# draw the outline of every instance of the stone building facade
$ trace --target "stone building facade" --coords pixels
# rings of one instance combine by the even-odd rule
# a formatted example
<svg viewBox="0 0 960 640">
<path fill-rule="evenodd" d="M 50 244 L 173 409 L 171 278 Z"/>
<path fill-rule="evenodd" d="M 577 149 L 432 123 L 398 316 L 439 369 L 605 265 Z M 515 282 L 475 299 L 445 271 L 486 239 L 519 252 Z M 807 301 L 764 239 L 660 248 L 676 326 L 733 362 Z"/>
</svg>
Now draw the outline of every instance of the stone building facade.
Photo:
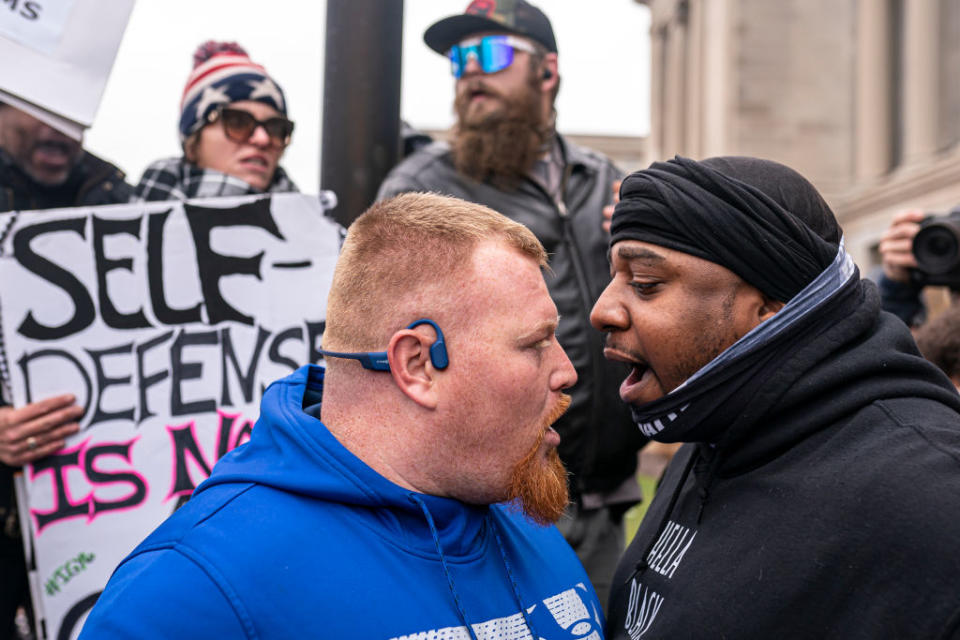
<svg viewBox="0 0 960 640">
<path fill-rule="evenodd" d="M 942 213 L 960 202 L 960 0 L 638 0 L 651 10 L 651 130 L 647 148 L 651 159 L 669 158 L 676 154 L 699 158 L 722 154 L 753 155 L 777 160 L 796 168 L 818 186 L 836 212 L 845 230 L 847 247 L 865 274 L 879 260 L 875 247 L 893 215 L 907 207 Z"/>
</svg>

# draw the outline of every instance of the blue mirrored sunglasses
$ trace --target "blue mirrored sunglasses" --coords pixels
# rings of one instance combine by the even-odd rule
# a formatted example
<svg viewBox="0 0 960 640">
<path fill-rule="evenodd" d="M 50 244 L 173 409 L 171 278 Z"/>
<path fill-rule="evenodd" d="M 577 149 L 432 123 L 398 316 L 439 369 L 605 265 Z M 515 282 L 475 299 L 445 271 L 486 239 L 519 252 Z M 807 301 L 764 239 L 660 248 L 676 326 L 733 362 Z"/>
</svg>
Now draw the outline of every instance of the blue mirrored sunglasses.
<svg viewBox="0 0 960 640">
<path fill-rule="evenodd" d="M 503 70 L 512 64 L 514 56 L 514 50 L 519 50 L 534 54 L 535 50 L 532 45 L 522 39 L 506 35 L 493 35 L 480 38 L 473 38 L 465 40 L 453 46 L 448 53 L 452 66 L 452 73 L 455 78 L 460 78 L 463 74 L 470 59 L 476 60 L 483 72 L 488 74 Z"/>
</svg>

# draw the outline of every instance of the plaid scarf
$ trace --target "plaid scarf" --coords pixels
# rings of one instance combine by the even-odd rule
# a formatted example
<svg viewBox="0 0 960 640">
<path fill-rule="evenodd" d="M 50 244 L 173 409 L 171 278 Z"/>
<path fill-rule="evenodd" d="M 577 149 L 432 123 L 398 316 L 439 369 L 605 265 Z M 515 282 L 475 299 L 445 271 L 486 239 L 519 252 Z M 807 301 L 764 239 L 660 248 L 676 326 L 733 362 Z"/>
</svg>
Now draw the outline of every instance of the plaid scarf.
<svg viewBox="0 0 960 640">
<path fill-rule="evenodd" d="M 135 190 L 133 201 L 149 201 L 180 200 L 224 196 L 231 196 L 264 193 L 240 179 L 215 170 L 199 168 L 180 157 L 159 160 L 148 166 Z M 270 193 L 293 192 L 299 191 L 295 184 L 289 179 L 283 169 L 278 166 L 275 171 L 273 179 L 266 192 Z"/>
</svg>

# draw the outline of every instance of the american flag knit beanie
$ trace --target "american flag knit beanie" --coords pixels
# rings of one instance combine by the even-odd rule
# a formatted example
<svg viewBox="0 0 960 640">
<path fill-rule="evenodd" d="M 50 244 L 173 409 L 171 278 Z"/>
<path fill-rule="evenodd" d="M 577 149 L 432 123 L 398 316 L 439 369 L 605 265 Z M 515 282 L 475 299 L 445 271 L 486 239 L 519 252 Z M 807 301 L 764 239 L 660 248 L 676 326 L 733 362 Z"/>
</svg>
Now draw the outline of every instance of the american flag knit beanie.
<svg viewBox="0 0 960 640">
<path fill-rule="evenodd" d="M 262 66 L 251 61 L 246 51 L 235 42 L 207 41 L 199 46 L 194 54 L 194 67 L 188 79 L 181 99 L 179 129 L 181 143 L 204 126 L 210 113 L 222 106 L 238 101 L 253 100 L 265 103 L 286 116 L 286 104 L 283 92 Z"/>
</svg>

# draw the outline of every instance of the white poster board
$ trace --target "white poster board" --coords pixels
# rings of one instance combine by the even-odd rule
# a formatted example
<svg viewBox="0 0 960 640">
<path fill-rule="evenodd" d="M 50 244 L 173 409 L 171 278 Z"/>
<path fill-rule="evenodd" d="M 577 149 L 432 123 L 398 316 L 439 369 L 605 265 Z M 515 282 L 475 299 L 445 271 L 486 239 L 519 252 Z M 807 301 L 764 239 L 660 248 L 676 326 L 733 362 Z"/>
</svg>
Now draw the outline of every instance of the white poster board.
<svg viewBox="0 0 960 640">
<path fill-rule="evenodd" d="M 70 135 L 91 126 L 133 7 L 134 0 L 4 0 L 0 6 L 0 100 L 8 101 L 38 117 L 46 112 L 40 119 Z"/>
<path fill-rule="evenodd" d="M 17 407 L 58 393 L 71 392 L 85 409 L 80 431 L 58 452 L 27 466 L 19 482 L 21 518 L 29 529 L 28 561 L 38 616 L 45 621 L 46 638 L 74 638 L 115 566 L 201 483 L 219 457 L 246 440 L 257 417 L 261 392 L 270 382 L 319 357 L 329 287 L 341 239 L 341 228 L 325 217 L 317 197 L 288 193 L 274 196 L 150 203 L 0 214 L 0 368 Z"/>
</svg>

